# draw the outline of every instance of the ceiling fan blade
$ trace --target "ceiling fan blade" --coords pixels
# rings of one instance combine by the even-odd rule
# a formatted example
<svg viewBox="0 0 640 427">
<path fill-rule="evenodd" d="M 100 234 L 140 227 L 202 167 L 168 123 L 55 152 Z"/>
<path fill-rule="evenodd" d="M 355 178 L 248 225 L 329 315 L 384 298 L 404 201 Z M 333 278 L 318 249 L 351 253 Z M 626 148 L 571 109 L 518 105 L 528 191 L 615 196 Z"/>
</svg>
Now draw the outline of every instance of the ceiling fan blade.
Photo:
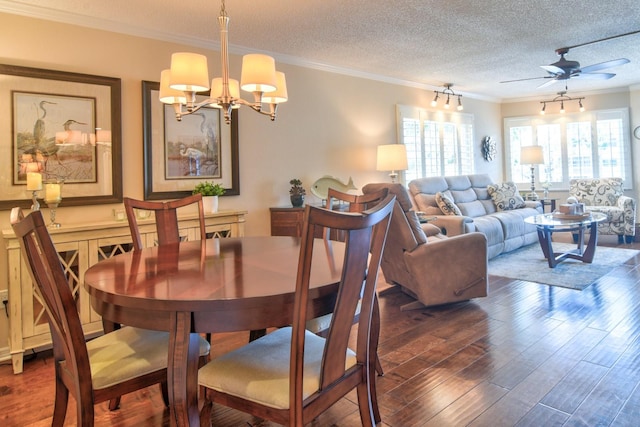
<svg viewBox="0 0 640 427">
<path fill-rule="evenodd" d="M 538 89 L 544 88 L 549 86 L 553 84 L 559 80 L 556 78 L 554 78 L 546 82 L 539 86 L 538 85 Z"/>
<path fill-rule="evenodd" d="M 612 73 L 581 73 L 571 77 L 585 80 L 589 79 L 590 80 L 605 80 L 613 78 L 616 74 Z"/>
<path fill-rule="evenodd" d="M 591 65 L 581 68 L 581 73 L 591 73 L 591 72 L 614 67 L 622 65 L 630 62 L 630 60 L 625 58 L 619 58 L 621 59 L 612 60 L 604 62 Z"/>
<path fill-rule="evenodd" d="M 503 81 L 498 82 L 501 83 L 507 83 L 523 81 L 534 80 L 541 79 L 545 79 L 552 78 L 552 76 L 543 76 L 541 77 L 535 77 L 518 79 Z"/>
<path fill-rule="evenodd" d="M 539 66 L 548 72 L 554 75 L 561 74 L 565 74 L 565 72 L 563 69 L 553 65 L 542 65 L 544 66 Z"/>
</svg>

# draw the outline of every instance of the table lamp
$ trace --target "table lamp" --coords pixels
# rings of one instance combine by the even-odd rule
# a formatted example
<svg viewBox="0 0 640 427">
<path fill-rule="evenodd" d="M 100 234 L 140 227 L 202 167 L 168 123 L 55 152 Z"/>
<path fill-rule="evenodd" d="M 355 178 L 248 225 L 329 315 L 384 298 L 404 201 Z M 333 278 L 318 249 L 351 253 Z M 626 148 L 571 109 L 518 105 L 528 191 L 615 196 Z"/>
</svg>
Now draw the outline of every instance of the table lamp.
<svg viewBox="0 0 640 427">
<path fill-rule="evenodd" d="M 535 145 L 535 146 L 521 146 L 520 163 L 523 165 L 530 165 L 531 173 L 531 192 L 526 195 L 526 200 L 539 200 L 539 196 L 535 192 L 535 165 L 544 164 L 544 155 L 542 146 Z"/>
<path fill-rule="evenodd" d="M 408 165 L 406 149 L 405 145 L 401 144 L 391 144 L 387 145 L 380 145 L 377 149 L 377 171 L 391 171 L 389 175 L 391 178 L 392 183 L 395 183 L 398 175 L 397 171 L 405 170 L 408 169 Z"/>
</svg>

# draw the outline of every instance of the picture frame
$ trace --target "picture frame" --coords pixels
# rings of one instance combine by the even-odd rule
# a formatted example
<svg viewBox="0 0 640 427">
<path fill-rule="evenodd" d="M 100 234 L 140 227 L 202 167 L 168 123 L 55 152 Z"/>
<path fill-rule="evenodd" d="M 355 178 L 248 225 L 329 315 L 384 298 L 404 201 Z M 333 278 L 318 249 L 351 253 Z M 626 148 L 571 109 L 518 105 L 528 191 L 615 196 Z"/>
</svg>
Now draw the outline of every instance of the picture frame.
<svg viewBox="0 0 640 427">
<path fill-rule="evenodd" d="M 0 64 L 0 99 L 4 100 L 0 105 L 0 186 L 4 189 L 0 194 L 0 209 L 10 209 L 16 206 L 29 209 L 32 195 L 26 189 L 25 164 L 29 164 L 31 171 L 36 170 L 42 174 L 43 180 L 54 179 L 66 179 L 62 194 L 61 207 L 116 203 L 122 202 L 121 113 L 121 80 L 117 78 Z M 44 191 L 39 191 L 38 198 L 44 197 Z"/>
<path fill-rule="evenodd" d="M 159 200 L 181 198 L 191 194 L 193 189 L 199 182 L 208 181 L 221 184 L 225 189 L 224 196 L 239 195 L 238 110 L 233 111 L 231 124 L 225 124 L 219 109 L 204 107 L 192 116 L 183 116 L 182 123 L 176 120 L 172 107 L 159 101 L 159 82 L 142 81 L 143 115 L 143 146 L 144 200 Z M 188 151 L 189 147 L 198 151 L 194 156 L 189 156 Z M 206 129 L 214 133 L 208 138 Z M 207 138 L 216 140 L 207 142 Z M 211 126 L 203 126 L 208 122 Z"/>
</svg>

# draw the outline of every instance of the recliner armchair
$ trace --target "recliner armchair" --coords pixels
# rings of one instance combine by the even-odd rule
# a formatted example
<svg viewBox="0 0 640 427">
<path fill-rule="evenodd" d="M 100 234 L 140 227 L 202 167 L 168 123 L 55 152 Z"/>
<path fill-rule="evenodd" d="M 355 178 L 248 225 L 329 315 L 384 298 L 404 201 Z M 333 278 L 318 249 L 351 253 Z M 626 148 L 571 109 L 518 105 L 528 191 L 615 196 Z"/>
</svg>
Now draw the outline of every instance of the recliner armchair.
<svg viewBox="0 0 640 427">
<path fill-rule="evenodd" d="M 381 264 L 382 271 L 387 282 L 400 286 L 403 291 L 415 298 L 417 302 L 403 306 L 403 310 L 463 301 L 487 295 L 488 280 L 487 239 L 483 233 L 476 232 L 450 237 L 444 236 L 436 226 L 429 224 L 421 224 L 412 206 L 408 191 L 400 184 L 375 183 L 364 186 L 362 190 L 365 194 L 376 192 L 384 188 L 397 197 Z"/>
<path fill-rule="evenodd" d="M 585 205 L 585 212 L 599 212 L 607 215 L 607 220 L 598 223 L 598 230 L 599 234 L 618 235 L 618 240 L 621 244 L 625 236 L 627 244 L 631 242 L 635 233 L 636 203 L 634 199 L 623 194 L 623 178 L 596 178 L 592 179 L 570 179 L 570 186 L 569 195 Z"/>
</svg>

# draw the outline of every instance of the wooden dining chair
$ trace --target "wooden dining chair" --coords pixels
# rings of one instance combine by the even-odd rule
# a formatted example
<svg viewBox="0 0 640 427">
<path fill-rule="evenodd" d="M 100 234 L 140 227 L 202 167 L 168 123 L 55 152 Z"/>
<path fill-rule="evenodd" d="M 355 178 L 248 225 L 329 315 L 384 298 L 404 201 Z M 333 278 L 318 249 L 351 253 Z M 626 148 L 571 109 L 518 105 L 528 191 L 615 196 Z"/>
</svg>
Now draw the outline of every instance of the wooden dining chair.
<svg viewBox="0 0 640 427">
<path fill-rule="evenodd" d="M 343 192 L 329 187 L 326 207 L 330 208 L 328 209 L 352 212 L 362 212 L 378 203 L 386 197 L 388 193 L 388 189 L 384 188 L 377 192 L 368 194 L 358 195 Z M 330 313 L 323 316 L 311 319 L 307 321 L 307 329 L 316 334 L 325 337 L 333 314 Z M 384 372 L 379 358 L 376 351 L 375 368 L 378 375 L 383 376 Z M 354 325 L 358 323 L 361 306 L 358 303 L 353 321 Z M 325 227 L 324 234 L 325 238 L 331 238 L 331 230 Z M 374 303 L 378 305 L 377 293 Z M 339 237 L 336 233 L 336 237 Z"/>
<path fill-rule="evenodd" d="M 14 232 L 19 239 L 23 258 L 27 263 L 31 277 L 42 299 L 48 318 L 52 340 L 56 383 L 54 410 L 52 426 L 63 426 L 70 392 L 76 400 L 77 425 L 92 426 L 94 419 L 94 405 L 158 383 L 162 385 L 165 404 L 168 404 L 167 383 L 167 360 L 169 344 L 169 333 L 130 327 L 125 327 L 86 342 L 75 301 L 60 261 L 40 211 L 34 211 L 25 218 L 20 208 L 14 208 L 11 212 L 11 221 Z M 201 340 L 201 352 L 209 353 L 209 344 Z"/>
<path fill-rule="evenodd" d="M 212 360 L 199 370 L 199 384 L 205 388 L 205 400 L 201 413 L 201 425 L 210 426 L 213 403 L 225 405 L 283 425 L 302 426 L 310 422 L 352 390 L 356 388 L 361 421 L 364 426 L 371 426 L 380 421 L 376 395 L 375 356 L 379 318 L 375 313 L 375 291 L 380 263 L 395 198 L 390 195 L 373 208 L 360 213 L 346 213 L 310 206 L 306 207 L 296 284 L 292 326 L 281 328 L 240 348 Z M 314 238 L 326 226 L 345 232 L 345 251 L 335 306 L 326 339 L 306 330 L 310 287 L 310 276 L 314 255 Z M 348 348 L 354 311 L 362 299 L 355 350 Z M 340 243 L 325 240 L 327 246 L 336 245 Z M 322 250 L 316 256 L 327 256 Z"/>
<path fill-rule="evenodd" d="M 154 212 L 157 234 L 157 244 L 162 245 L 170 243 L 177 243 L 181 240 L 178 226 L 177 209 L 194 204 L 198 204 L 198 210 L 200 229 L 200 237 L 203 241 L 206 237 L 206 231 L 204 219 L 204 212 L 202 198 L 202 194 L 195 194 L 176 200 L 164 202 L 145 201 L 124 197 L 123 200 L 131 234 L 133 241 L 134 250 L 141 250 L 144 246 L 141 237 L 136 210 L 145 210 Z"/>
</svg>

